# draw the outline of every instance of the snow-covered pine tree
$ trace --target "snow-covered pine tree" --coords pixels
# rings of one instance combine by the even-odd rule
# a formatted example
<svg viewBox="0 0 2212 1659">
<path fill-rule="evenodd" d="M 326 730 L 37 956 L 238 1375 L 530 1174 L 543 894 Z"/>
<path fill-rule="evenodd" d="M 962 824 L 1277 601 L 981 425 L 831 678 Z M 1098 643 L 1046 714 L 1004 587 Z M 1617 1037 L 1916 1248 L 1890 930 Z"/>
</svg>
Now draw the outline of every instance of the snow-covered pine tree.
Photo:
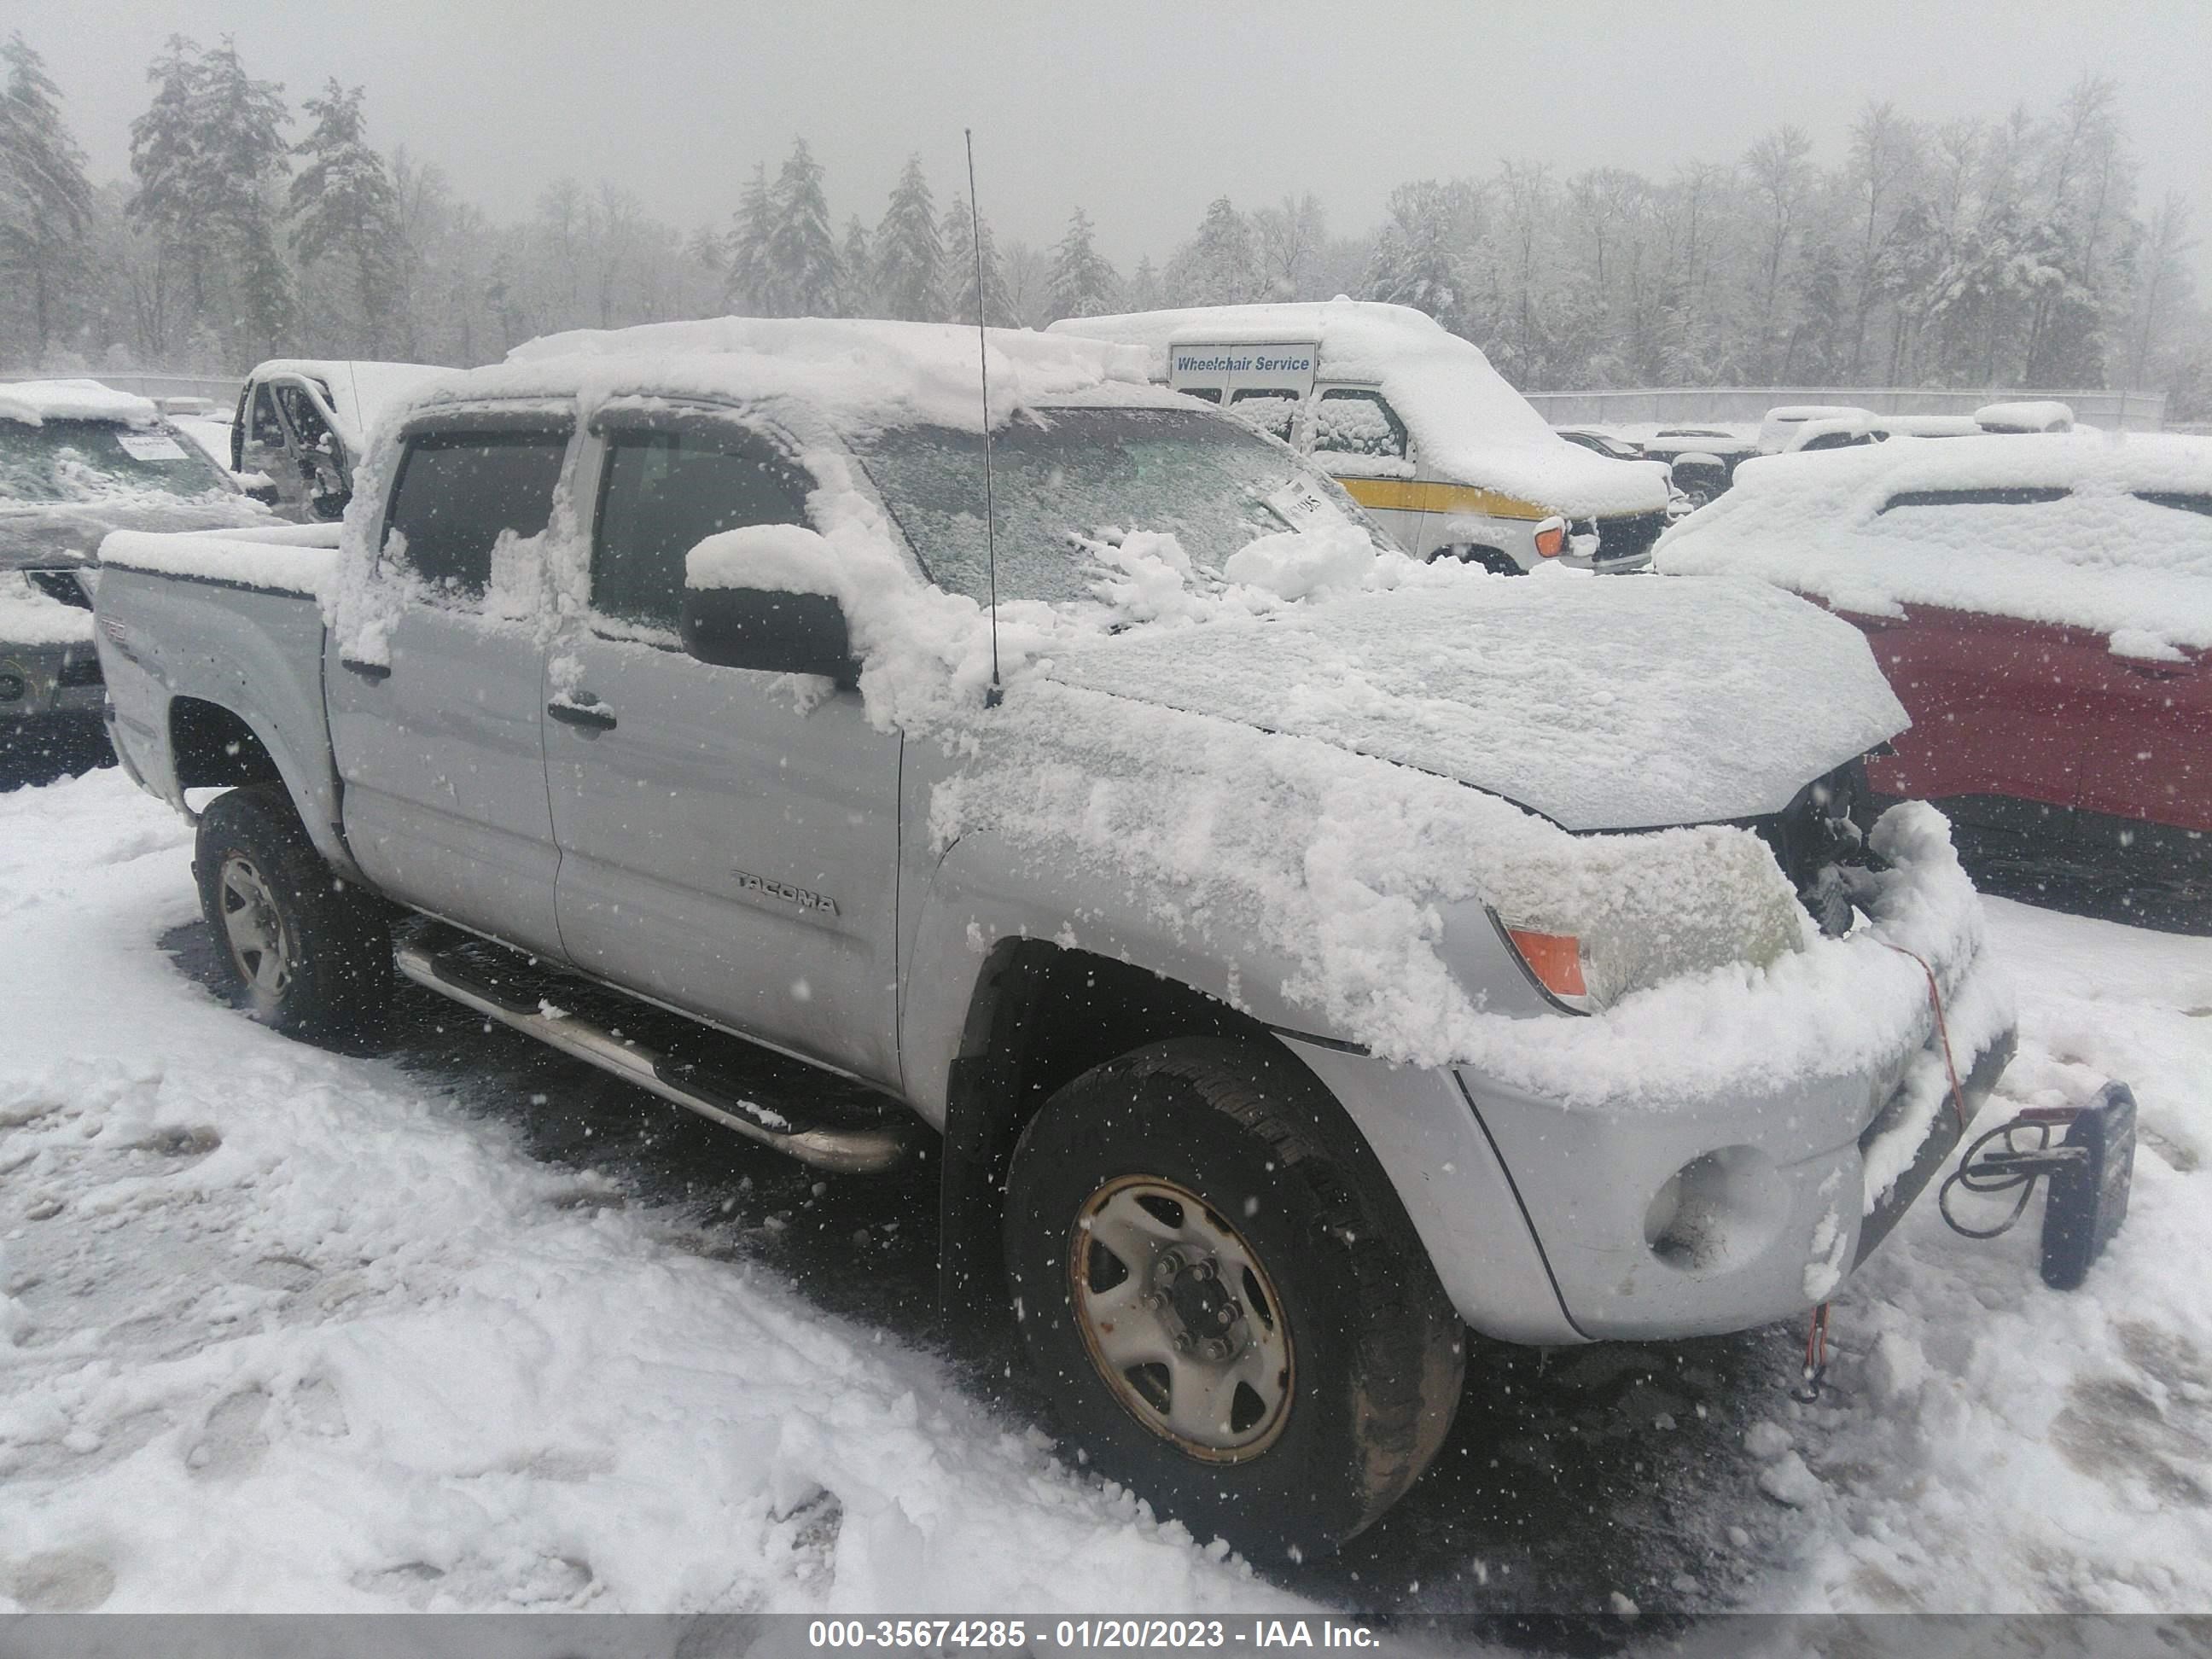
<svg viewBox="0 0 2212 1659">
<path fill-rule="evenodd" d="M 394 256 L 398 244 L 395 191 L 382 157 L 366 142 L 362 109 L 363 88 L 344 88 L 332 76 L 319 96 L 307 99 L 303 106 L 316 125 L 292 151 L 307 162 L 291 182 L 288 198 L 293 219 L 292 247 L 309 266 L 335 256 L 349 267 L 358 313 L 359 332 L 370 358 L 385 356 L 398 273 Z"/>
<path fill-rule="evenodd" d="M 94 213 L 94 196 L 84 172 L 85 158 L 60 116 L 58 89 L 46 72 L 42 58 L 17 32 L 0 50 L 8 76 L 0 92 L 0 266 L 28 304 L 28 348 L 36 357 L 60 334 L 65 299 L 83 262 L 86 235 Z"/>
<path fill-rule="evenodd" d="M 826 316 L 836 313 L 840 287 L 839 263 L 823 186 L 823 170 L 802 137 L 798 139 L 780 173 L 774 191 L 774 216 L 766 256 L 775 315 Z"/>
<path fill-rule="evenodd" d="M 931 192 L 917 155 L 910 155 L 875 234 L 875 297 L 883 316 L 909 320 L 939 320 L 943 318 L 945 254 Z"/>
<path fill-rule="evenodd" d="M 291 277 L 279 252 L 276 189 L 287 172 L 289 149 L 280 129 L 289 120 L 280 83 L 253 80 L 246 71 L 231 35 L 205 54 L 204 97 L 198 135 L 212 228 L 231 263 L 236 288 L 238 330 L 258 355 L 273 355 L 289 330 L 295 312 Z"/>
<path fill-rule="evenodd" d="M 1474 212 L 1471 193 L 1458 185 L 1422 180 L 1399 185 L 1389 198 L 1387 220 L 1376 240 L 1364 284 L 1364 298 L 1411 306 L 1455 329 L 1462 327 L 1467 307 L 1467 253 L 1472 240 Z"/>
<path fill-rule="evenodd" d="M 1050 307 L 1055 318 L 1080 318 L 1110 313 L 1117 301 L 1120 282 L 1111 264 L 1095 249 L 1093 225 L 1079 205 L 1074 211 L 1060 242 L 1054 247 L 1049 281 Z"/>
<path fill-rule="evenodd" d="M 769 249 L 775 217 L 775 199 L 763 164 L 757 164 L 733 216 L 733 228 L 728 239 L 729 265 L 726 289 L 727 300 L 738 309 L 759 314 L 773 314 Z"/>
<path fill-rule="evenodd" d="M 976 243 L 980 240 L 984 320 L 991 326 L 1012 326 L 1016 317 L 988 220 L 975 221 L 965 198 L 956 197 L 945 216 L 941 230 L 951 320 L 973 325 L 977 321 Z"/>
<path fill-rule="evenodd" d="M 1267 286 L 1259 267 L 1250 223 L 1225 195 L 1211 203 L 1196 235 L 1171 261 L 1164 284 L 1175 303 L 1206 306 L 1244 303 L 1261 298 Z"/>
<path fill-rule="evenodd" d="M 131 167 L 137 185 L 124 207 L 126 216 L 144 227 L 165 252 L 173 254 L 184 274 L 191 316 L 185 327 L 205 319 L 209 302 L 210 252 L 207 242 L 192 233 L 204 216 L 204 172 L 197 149 L 205 74 L 198 42 L 181 35 L 171 35 L 147 72 L 155 90 L 149 108 L 131 123 Z"/>
<path fill-rule="evenodd" d="M 280 129 L 289 118 L 277 83 L 254 80 L 246 73 L 231 36 L 204 52 L 188 37 L 171 36 L 149 73 L 157 90 L 151 107 L 132 124 L 132 167 L 139 185 L 125 210 L 181 258 L 189 276 L 192 325 L 216 324 L 234 356 L 269 355 L 289 331 L 295 307 L 291 278 L 277 242 L 277 187 L 286 173 L 288 148 Z M 218 277 L 229 284 L 221 312 L 211 308 Z"/>
<path fill-rule="evenodd" d="M 1122 302 L 1130 311 L 1144 311 L 1159 308 L 1164 302 L 1163 288 L 1158 273 L 1150 256 L 1142 254 L 1129 279 Z"/>
<path fill-rule="evenodd" d="M 841 283 L 837 311 L 842 317 L 863 318 L 877 315 L 875 298 L 875 266 L 869 232 L 857 215 L 849 216 L 838 258 Z"/>
</svg>

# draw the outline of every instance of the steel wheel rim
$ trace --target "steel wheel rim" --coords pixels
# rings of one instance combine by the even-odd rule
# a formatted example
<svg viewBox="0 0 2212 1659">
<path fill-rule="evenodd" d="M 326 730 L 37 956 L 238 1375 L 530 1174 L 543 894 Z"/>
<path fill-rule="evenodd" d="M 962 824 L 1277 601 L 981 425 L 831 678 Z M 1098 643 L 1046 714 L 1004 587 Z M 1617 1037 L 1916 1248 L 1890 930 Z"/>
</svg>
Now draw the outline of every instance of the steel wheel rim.
<svg viewBox="0 0 2212 1659">
<path fill-rule="evenodd" d="M 1096 1370 L 1123 1409 L 1153 1432 L 1198 1462 L 1232 1462 L 1259 1455 L 1275 1443 L 1287 1424 L 1295 1393 L 1295 1348 L 1280 1298 L 1255 1251 L 1223 1217 L 1186 1188 L 1157 1176 L 1127 1176 L 1106 1182 L 1082 1206 L 1070 1238 L 1070 1291 L 1074 1320 Z"/>
<path fill-rule="evenodd" d="M 225 860 L 219 876 L 218 897 L 226 944 L 234 966 L 249 990 L 271 999 L 280 998 L 291 981 L 295 963 L 290 933 L 265 879 L 248 860 L 234 853 Z"/>
</svg>

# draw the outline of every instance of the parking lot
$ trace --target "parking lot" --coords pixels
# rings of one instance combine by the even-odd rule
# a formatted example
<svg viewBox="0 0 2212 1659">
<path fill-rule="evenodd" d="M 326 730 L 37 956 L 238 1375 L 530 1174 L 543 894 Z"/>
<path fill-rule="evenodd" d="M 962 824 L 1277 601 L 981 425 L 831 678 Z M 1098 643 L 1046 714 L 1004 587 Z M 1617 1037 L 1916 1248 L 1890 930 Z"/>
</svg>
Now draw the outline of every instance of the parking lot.
<svg viewBox="0 0 2212 1659">
<path fill-rule="evenodd" d="M 2133 1610 L 2203 1598 L 2212 1304 L 2197 1272 L 2209 1224 L 2196 1192 L 2212 1141 L 2212 943 L 1994 901 L 1995 943 L 2020 986 L 2024 1046 L 1990 1115 L 2114 1074 L 2133 1081 L 2145 1107 L 2135 1213 L 2082 1291 L 2061 1296 L 2035 1279 L 2033 1224 L 1991 1245 L 1957 1239 L 1924 1205 L 1838 1303 L 1830 1389 L 1812 1407 L 1791 1401 L 1802 1332 L 1794 1325 L 1702 1340 L 1543 1351 L 1477 1346 L 1453 1441 L 1406 1504 L 1335 1561 L 1301 1573 L 1225 1560 L 1052 1455 L 1052 1424 L 997 1335 L 940 1329 L 932 1310 L 934 1213 L 928 1176 L 822 1178 L 420 994 L 404 999 L 392 1052 L 374 1061 L 324 1055 L 246 1026 L 210 991 L 210 950 L 180 860 L 184 829 L 112 771 L 0 797 L 0 921 L 12 958 L 46 964 L 1 1015 L 0 1153 L 12 1211 L 0 1228 L 0 1286 L 15 1382 L 0 1423 L 0 1570 L 26 1607 L 234 1608 L 264 1605 L 270 1571 L 319 1607 L 1133 1607 L 1605 1611 L 1618 1595 L 1651 1615 L 1749 1608 Z M 726 1540 L 706 1567 L 685 1545 L 706 1529 Z M 760 1091 L 806 1087 L 763 1060 Z"/>
</svg>

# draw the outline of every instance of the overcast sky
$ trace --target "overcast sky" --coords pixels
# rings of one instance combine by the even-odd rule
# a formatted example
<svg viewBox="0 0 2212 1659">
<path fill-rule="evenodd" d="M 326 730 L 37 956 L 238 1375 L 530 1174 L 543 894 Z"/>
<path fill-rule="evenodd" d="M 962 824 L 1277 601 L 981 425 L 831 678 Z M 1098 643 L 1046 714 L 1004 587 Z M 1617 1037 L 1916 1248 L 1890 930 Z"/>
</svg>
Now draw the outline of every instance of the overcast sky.
<svg viewBox="0 0 2212 1659">
<path fill-rule="evenodd" d="M 1213 0 L 896 3 L 793 0 L 774 5 L 383 0 L 367 4 L 231 0 L 9 0 L 0 27 L 17 26 L 46 57 L 100 179 L 127 173 L 129 122 L 148 102 L 145 68 L 167 34 L 236 35 L 249 70 L 298 100 L 332 74 L 368 88 L 372 137 L 440 164 L 461 195 L 501 218 L 520 215 L 554 177 L 617 179 L 679 225 L 724 224 L 754 161 L 778 162 L 800 133 L 825 165 L 832 211 L 875 222 L 907 153 L 919 149 L 941 204 L 959 183 L 962 126 L 975 127 L 983 210 L 1001 236 L 1049 244 L 1079 203 L 1098 224 L 1102 246 L 1126 269 L 1142 251 L 1163 259 L 1221 192 L 1248 208 L 1311 189 L 1340 232 L 1372 225 L 1391 186 L 1411 178 L 1486 173 L 1505 156 L 1550 162 L 1563 174 L 1591 165 L 1631 166 L 1658 178 L 1689 159 L 1735 160 L 1759 133 L 1786 121 L 1810 131 L 1824 164 L 1842 157 L 1853 115 L 1870 98 L 1923 119 L 2051 108 L 2085 69 L 2117 80 L 2148 208 L 2173 188 L 2194 207 L 2200 271 L 2212 276 L 2212 0 L 2008 0 L 1753 6 L 1707 0 L 1476 4 L 1358 0 L 1265 5 Z"/>
</svg>

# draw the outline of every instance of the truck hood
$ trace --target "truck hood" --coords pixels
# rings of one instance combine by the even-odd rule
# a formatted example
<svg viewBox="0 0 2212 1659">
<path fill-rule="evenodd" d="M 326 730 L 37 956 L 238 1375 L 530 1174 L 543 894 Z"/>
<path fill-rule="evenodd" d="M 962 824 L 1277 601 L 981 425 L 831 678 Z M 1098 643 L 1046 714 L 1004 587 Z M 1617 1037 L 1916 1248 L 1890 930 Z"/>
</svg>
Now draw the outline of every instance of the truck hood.
<svg viewBox="0 0 2212 1659">
<path fill-rule="evenodd" d="M 1058 653 L 1045 672 L 1069 684 L 1309 738 L 1447 777 L 1514 801 L 1574 831 L 1641 829 L 1750 817 L 1782 810 L 1808 782 L 1903 731 L 1908 721 L 1859 631 L 1796 597 L 1737 578 L 1588 578 L 1561 571 L 1528 578 L 1486 577 L 1304 603 L 1253 622 L 1212 621 L 1185 628 L 1156 624 Z"/>
<path fill-rule="evenodd" d="M 176 532 L 237 528 L 274 523 L 274 518 L 258 504 L 242 495 L 212 495 L 196 500 L 142 494 L 110 501 L 0 503 L 0 570 L 93 561 L 105 536 L 116 530 Z"/>
</svg>

